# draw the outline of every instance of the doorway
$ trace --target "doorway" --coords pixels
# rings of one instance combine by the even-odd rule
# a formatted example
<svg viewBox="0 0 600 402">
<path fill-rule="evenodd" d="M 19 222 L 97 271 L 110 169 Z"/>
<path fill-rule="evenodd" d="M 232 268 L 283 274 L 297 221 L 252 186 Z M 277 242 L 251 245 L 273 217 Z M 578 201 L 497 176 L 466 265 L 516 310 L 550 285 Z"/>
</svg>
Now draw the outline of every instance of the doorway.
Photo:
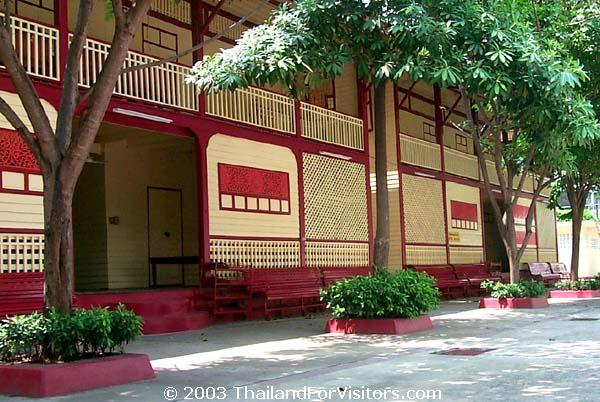
<svg viewBox="0 0 600 402">
<path fill-rule="evenodd" d="M 484 199 L 484 226 L 485 236 L 486 254 L 488 262 L 493 263 L 500 263 L 503 272 L 509 272 L 509 264 L 508 259 L 504 245 L 498 229 L 495 217 L 491 203 L 488 199 Z M 503 201 L 498 199 L 498 203 L 502 213 L 504 215 L 505 207 Z"/>
<path fill-rule="evenodd" d="M 151 187 L 147 187 L 148 211 L 148 252 L 150 261 L 154 258 L 160 258 L 165 259 L 183 256 L 183 212 L 182 208 L 183 198 L 181 189 Z M 166 263 L 150 264 L 151 268 L 149 276 L 151 286 L 157 287 L 162 286 L 174 286 L 185 285 L 184 264 Z"/>
</svg>

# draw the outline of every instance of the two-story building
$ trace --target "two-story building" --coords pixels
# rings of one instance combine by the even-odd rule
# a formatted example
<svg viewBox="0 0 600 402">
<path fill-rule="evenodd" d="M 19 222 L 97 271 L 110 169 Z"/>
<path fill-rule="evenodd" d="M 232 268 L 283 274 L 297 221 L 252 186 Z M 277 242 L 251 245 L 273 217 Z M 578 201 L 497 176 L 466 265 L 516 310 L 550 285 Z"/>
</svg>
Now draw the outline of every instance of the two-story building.
<svg viewBox="0 0 600 402">
<path fill-rule="evenodd" d="M 176 296 L 175 286 L 190 299 L 211 298 L 199 288 L 198 264 L 215 263 L 259 268 L 360 267 L 372 264 L 374 204 L 373 93 L 359 83 L 354 67 L 347 64 L 341 77 L 309 89 L 305 101 L 294 100 L 277 88 L 251 88 L 209 95 L 199 94 L 182 80 L 195 60 L 232 45 L 243 31 L 264 21 L 278 2 L 274 2 L 250 17 L 245 23 L 203 49 L 171 63 L 124 73 L 120 78 L 89 158 L 78 183 L 74 201 L 75 289 L 79 306 L 128 300 L 132 303 L 157 303 Z M 416 264 L 501 262 L 505 257 L 486 203 L 472 142 L 450 124 L 464 120 L 458 93 L 408 81 L 391 86 L 387 103 L 391 241 L 390 269 Z M 43 236 L 42 179 L 34 159 L 7 121 L 0 116 L 0 281 L 28 276 L 43 278 Z M 60 96 L 63 65 L 79 2 L 74 0 L 16 0 L 12 3 L 14 44 L 50 116 L 55 116 Z M 222 1 L 210 0 L 156 0 L 136 34 L 125 67 L 140 65 L 177 53 L 224 30 L 259 4 L 257 0 Z M 93 84 L 108 52 L 113 23 L 105 21 L 103 7 L 96 7 L 82 59 L 79 83 L 83 90 Z M 536 235 L 532 237 L 524 260 L 556 261 L 555 215 L 540 202 L 536 205 Z M 8 76 L 0 70 L 0 95 L 27 119 Z M 0 306 L 0 314 L 23 311 L 12 303 L 10 308 Z M 194 301 L 195 307 L 206 310 L 213 305 Z M 154 287 L 171 287 L 168 291 L 143 292 Z M 195 327 L 207 321 L 205 313 Z M 524 191 L 532 191 L 531 180 Z"/>
</svg>

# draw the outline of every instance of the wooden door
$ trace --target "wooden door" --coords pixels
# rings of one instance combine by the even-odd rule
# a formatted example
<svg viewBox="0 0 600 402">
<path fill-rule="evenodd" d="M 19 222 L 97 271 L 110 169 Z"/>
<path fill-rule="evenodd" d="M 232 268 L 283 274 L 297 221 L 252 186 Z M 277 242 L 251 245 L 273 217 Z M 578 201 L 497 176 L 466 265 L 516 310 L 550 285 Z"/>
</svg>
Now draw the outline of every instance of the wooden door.
<svg viewBox="0 0 600 402">
<path fill-rule="evenodd" d="M 179 257 L 183 256 L 182 206 L 182 195 L 181 190 L 148 187 L 148 220 L 149 242 L 149 257 Z M 183 266 L 180 264 L 160 264 L 156 266 L 156 277 L 152 278 L 153 273 L 151 271 L 151 282 L 158 286 L 183 285 Z"/>
</svg>

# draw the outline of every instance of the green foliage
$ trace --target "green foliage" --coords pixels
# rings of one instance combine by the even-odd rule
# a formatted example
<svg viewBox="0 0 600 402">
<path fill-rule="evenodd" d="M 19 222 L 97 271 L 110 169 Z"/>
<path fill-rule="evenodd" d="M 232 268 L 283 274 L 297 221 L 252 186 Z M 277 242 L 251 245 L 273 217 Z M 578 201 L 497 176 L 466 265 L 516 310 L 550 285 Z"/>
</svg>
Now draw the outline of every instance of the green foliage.
<svg viewBox="0 0 600 402">
<path fill-rule="evenodd" d="M 596 290 L 600 288 L 600 280 L 596 278 L 592 279 L 588 279 L 573 281 L 568 280 L 560 281 L 555 284 L 556 288 L 562 290 Z"/>
<path fill-rule="evenodd" d="M 567 222 L 572 220 L 572 210 L 570 209 L 557 209 L 556 212 L 556 217 L 557 221 L 563 222 Z M 597 221 L 596 217 L 589 209 L 585 209 L 583 215 L 583 220 L 586 221 Z"/>
<path fill-rule="evenodd" d="M 481 283 L 481 288 L 485 290 L 491 297 L 500 299 L 530 297 L 529 298 L 546 296 L 547 290 L 542 282 L 532 281 L 521 281 L 517 283 L 513 283 L 505 284 L 505 283 L 486 280 Z"/>
<path fill-rule="evenodd" d="M 403 270 L 392 272 L 381 270 L 369 276 L 358 276 L 335 283 L 327 289 L 321 291 L 321 298 L 331 310 L 334 317 L 347 318 L 415 318 L 439 306 L 439 292 L 435 285 L 435 279 L 426 274 L 408 270 Z"/>
<path fill-rule="evenodd" d="M 115 310 L 109 310 L 105 308 L 83 309 L 77 310 L 65 315 L 52 310 L 45 316 L 38 313 L 11 317 L 0 323 L 0 361 L 12 362 L 17 361 L 36 361 L 40 362 L 55 361 L 66 361 L 84 357 L 97 356 L 123 350 L 124 345 L 132 341 L 141 334 L 143 319 L 119 304 Z"/>
</svg>

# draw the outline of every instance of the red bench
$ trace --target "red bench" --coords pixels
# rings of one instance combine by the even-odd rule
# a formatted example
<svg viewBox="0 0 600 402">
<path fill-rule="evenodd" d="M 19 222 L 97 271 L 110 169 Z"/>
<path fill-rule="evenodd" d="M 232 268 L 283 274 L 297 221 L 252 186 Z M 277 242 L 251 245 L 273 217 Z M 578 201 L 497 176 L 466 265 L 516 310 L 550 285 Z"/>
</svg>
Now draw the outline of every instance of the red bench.
<svg viewBox="0 0 600 402">
<path fill-rule="evenodd" d="M 480 286 L 483 281 L 487 280 L 498 281 L 502 281 L 502 275 L 492 275 L 485 264 L 453 264 L 454 271 L 458 279 L 467 279 L 470 285 L 468 289 L 470 295 L 478 295 L 483 292 Z"/>
<path fill-rule="evenodd" d="M 557 281 L 561 279 L 561 275 L 552 273 L 551 269 L 550 264 L 543 262 L 535 262 L 531 263 L 525 263 L 528 270 L 528 275 L 531 279 L 543 282 L 551 286 Z"/>
<path fill-rule="evenodd" d="M 42 311 L 44 303 L 44 272 L 28 272 L 26 273 L 6 273 L 0 274 L 0 319 L 8 315 L 27 314 L 36 311 Z"/>
<path fill-rule="evenodd" d="M 550 266 L 551 271 L 553 274 L 557 274 L 561 276 L 561 279 L 565 280 L 569 280 L 571 276 L 571 275 L 566 266 L 564 263 L 548 263 Z"/>
<path fill-rule="evenodd" d="M 298 311 L 306 313 L 309 308 L 323 307 L 323 303 L 319 299 L 319 295 L 322 285 L 320 273 L 317 269 L 307 268 L 277 268 L 273 269 L 250 269 L 246 271 L 244 280 L 247 286 L 248 290 L 251 294 L 262 294 L 264 298 L 264 312 L 268 319 L 271 317 L 273 312 Z M 273 305 L 273 301 L 279 301 L 279 305 Z M 295 301 L 297 303 L 289 303 Z"/>
<path fill-rule="evenodd" d="M 468 288 L 470 284 L 468 280 L 463 278 L 458 278 L 451 265 L 409 265 L 408 268 L 419 272 L 423 272 L 428 274 L 436 279 L 436 285 L 441 292 L 443 297 L 449 298 L 456 297 L 466 297 L 468 294 Z"/>
<path fill-rule="evenodd" d="M 365 276 L 369 276 L 372 272 L 371 267 L 330 267 L 326 268 L 321 268 L 322 276 L 323 280 L 323 284 L 325 288 L 338 281 L 360 275 Z"/>
</svg>

